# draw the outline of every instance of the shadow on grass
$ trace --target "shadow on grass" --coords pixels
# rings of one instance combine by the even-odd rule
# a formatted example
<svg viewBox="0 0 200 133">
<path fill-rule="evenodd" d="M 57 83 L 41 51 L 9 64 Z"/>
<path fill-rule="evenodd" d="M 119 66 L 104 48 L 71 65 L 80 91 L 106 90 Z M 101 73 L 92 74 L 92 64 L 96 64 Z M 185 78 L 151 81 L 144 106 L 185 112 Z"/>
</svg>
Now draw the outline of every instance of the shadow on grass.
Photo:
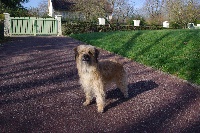
<svg viewBox="0 0 200 133">
<path fill-rule="evenodd" d="M 182 78 L 195 83 L 195 82 L 200 84 L 200 82 L 198 79 L 199 73 L 200 75 L 200 70 L 198 66 L 200 66 L 200 59 L 198 55 L 200 54 L 199 52 L 200 48 L 194 44 L 188 44 L 192 46 L 187 46 L 189 41 L 191 40 L 195 40 L 196 39 L 195 36 L 197 33 L 196 31 L 190 31 L 188 35 L 183 38 L 179 37 L 176 37 L 174 41 L 172 43 L 174 44 L 174 48 L 170 50 L 163 53 L 163 55 L 157 58 L 153 65 L 158 65 L 158 67 L 166 70 L 170 73 L 173 74 L 178 74 L 178 76 L 182 75 Z M 188 49 L 191 52 L 187 52 Z M 185 71 L 181 71 L 182 68 Z M 187 47 L 191 47 L 192 48 L 187 48 Z M 171 45 L 172 46 L 170 43 L 169 46 Z M 169 33 L 172 34 L 174 33 Z"/>
<path fill-rule="evenodd" d="M 126 53 L 130 52 L 135 45 L 135 43 L 136 39 L 143 35 L 143 32 L 139 31 L 137 32 L 125 43 L 119 48 L 115 49 L 114 52 L 122 55 L 123 56 L 127 56 L 128 54 Z"/>
<path fill-rule="evenodd" d="M 149 42 L 149 45 L 148 45 L 144 48 L 140 50 L 140 51 L 136 53 L 137 56 L 141 56 L 142 55 L 146 52 L 150 50 L 150 49 L 156 45 L 160 44 L 158 42 L 164 38 L 168 37 L 171 33 L 172 32 L 165 32 L 167 33 L 163 35 L 158 38 L 154 41 L 153 42 Z"/>
<path fill-rule="evenodd" d="M 149 65 L 162 70 L 178 76 L 191 82 L 195 83 L 200 84 L 200 81 L 198 77 L 200 76 L 200 68 L 197 66 L 200 66 L 200 58 L 199 56 L 200 52 L 200 48 L 197 44 L 189 42 L 192 40 L 197 40 L 196 35 L 199 32 L 195 31 L 191 31 L 183 30 L 185 31 L 180 31 L 176 32 L 172 31 L 169 31 L 161 35 L 158 35 L 158 38 L 152 38 L 150 42 L 146 42 L 145 46 L 141 45 L 139 50 L 133 51 L 135 44 L 135 40 L 136 42 L 137 38 L 141 38 L 140 36 L 144 34 L 144 32 L 140 31 L 139 32 L 134 34 L 126 43 L 119 48 L 114 51 L 115 52 L 127 57 L 134 57 L 135 60 L 146 65 Z M 172 40 L 160 42 L 162 40 L 166 40 L 172 38 Z M 162 45 L 165 47 L 166 51 L 162 50 Z M 130 51 L 135 54 L 131 55 L 130 55 Z M 183 32 L 188 32 L 188 34 L 187 34 Z"/>
<path fill-rule="evenodd" d="M 199 68 L 200 64 L 200 44 L 199 46 L 200 39 L 195 36 L 198 33 L 194 30 L 190 35 L 189 34 L 186 40 L 185 38 L 185 42 L 186 44 L 184 45 L 187 45 L 188 41 L 192 40 L 196 40 L 191 47 L 194 47 L 191 49 L 189 49 L 189 53 L 185 60 L 184 60 L 182 64 L 184 63 L 186 64 L 185 68 L 186 66 L 186 71 L 185 76 L 186 74 L 186 80 L 190 81 L 194 83 L 198 83 L 196 84 L 200 85 L 200 66 Z"/>
</svg>

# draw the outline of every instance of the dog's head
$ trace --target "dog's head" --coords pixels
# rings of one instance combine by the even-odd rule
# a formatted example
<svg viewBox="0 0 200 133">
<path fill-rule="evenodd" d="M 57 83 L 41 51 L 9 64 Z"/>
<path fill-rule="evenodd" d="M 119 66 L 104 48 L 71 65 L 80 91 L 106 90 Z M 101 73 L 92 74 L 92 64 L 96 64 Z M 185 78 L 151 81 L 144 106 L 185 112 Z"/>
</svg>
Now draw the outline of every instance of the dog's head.
<svg viewBox="0 0 200 133">
<path fill-rule="evenodd" d="M 99 53 L 98 48 L 97 50 L 94 46 L 88 45 L 79 45 L 78 47 L 74 48 L 75 55 L 75 59 L 77 63 L 83 63 L 91 65 L 95 63 L 98 63 L 98 57 Z"/>
</svg>

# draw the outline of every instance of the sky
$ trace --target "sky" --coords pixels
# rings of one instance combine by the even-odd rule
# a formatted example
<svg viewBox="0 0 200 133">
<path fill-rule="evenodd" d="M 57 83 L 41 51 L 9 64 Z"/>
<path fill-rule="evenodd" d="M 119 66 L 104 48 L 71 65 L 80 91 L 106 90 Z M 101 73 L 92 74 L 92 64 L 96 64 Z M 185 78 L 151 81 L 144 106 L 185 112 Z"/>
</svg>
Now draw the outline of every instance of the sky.
<svg viewBox="0 0 200 133">
<path fill-rule="evenodd" d="M 42 0 L 29 0 L 29 2 L 24 4 L 23 5 L 28 8 L 29 7 L 37 7 L 38 5 Z"/>
<path fill-rule="evenodd" d="M 29 2 L 25 4 L 23 4 L 24 6 L 28 8 L 29 7 L 37 7 L 38 5 L 42 0 L 29 0 Z M 135 4 L 135 8 L 140 8 L 143 4 L 145 0 L 130 0 L 133 1 Z"/>
<path fill-rule="evenodd" d="M 145 1 L 146 0 L 132 0 L 135 4 L 135 8 L 141 8 L 143 5 Z"/>
</svg>

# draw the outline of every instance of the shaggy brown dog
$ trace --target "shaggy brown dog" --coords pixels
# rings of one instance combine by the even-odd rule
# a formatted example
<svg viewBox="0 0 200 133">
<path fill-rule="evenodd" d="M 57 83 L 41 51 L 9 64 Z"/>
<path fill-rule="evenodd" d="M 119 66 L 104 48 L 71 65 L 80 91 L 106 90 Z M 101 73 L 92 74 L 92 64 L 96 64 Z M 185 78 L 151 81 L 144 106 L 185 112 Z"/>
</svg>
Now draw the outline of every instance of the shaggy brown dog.
<svg viewBox="0 0 200 133">
<path fill-rule="evenodd" d="M 117 86 L 122 92 L 127 99 L 128 95 L 128 91 L 126 77 L 126 73 L 124 69 L 122 64 L 115 62 L 117 61 L 112 61 L 108 60 L 99 62 L 98 60 L 99 50 L 97 50 L 94 46 L 88 45 L 80 45 L 74 49 L 75 53 L 75 57 L 79 76 L 80 78 L 80 82 L 84 90 L 86 97 L 86 101 L 82 104 L 85 106 L 89 105 L 93 97 L 96 97 L 97 106 L 98 108 L 98 112 L 102 112 L 104 111 L 105 103 L 105 91 L 106 85 L 110 84 L 111 82 L 115 82 Z"/>
</svg>

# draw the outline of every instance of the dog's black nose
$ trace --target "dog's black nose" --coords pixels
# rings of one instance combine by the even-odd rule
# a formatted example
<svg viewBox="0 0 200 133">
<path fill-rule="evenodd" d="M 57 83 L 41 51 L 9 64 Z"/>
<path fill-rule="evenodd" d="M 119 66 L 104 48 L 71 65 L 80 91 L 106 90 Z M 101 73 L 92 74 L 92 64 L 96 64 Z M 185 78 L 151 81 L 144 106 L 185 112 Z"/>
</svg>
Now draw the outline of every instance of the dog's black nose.
<svg viewBox="0 0 200 133">
<path fill-rule="evenodd" d="M 82 60 L 85 61 L 89 61 L 90 60 L 90 56 L 86 54 L 84 54 Z"/>
</svg>

